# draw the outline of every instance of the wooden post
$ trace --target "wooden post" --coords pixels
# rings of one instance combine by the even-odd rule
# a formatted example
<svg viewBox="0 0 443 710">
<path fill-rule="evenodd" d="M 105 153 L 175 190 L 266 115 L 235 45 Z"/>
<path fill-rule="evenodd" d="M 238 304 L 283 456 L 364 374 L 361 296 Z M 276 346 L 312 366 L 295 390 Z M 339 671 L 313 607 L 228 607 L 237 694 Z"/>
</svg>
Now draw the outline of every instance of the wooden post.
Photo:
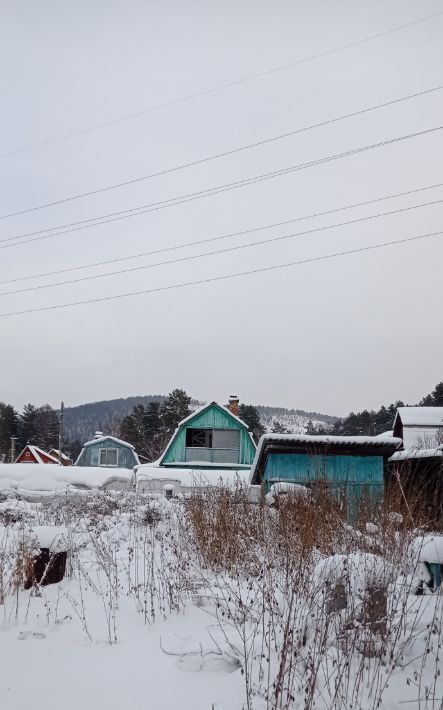
<svg viewBox="0 0 443 710">
<path fill-rule="evenodd" d="M 59 436 L 59 465 L 63 466 L 63 452 L 62 454 L 63 446 L 63 430 L 64 408 L 64 403 L 62 400 L 60 408 Z"/>
</svg>

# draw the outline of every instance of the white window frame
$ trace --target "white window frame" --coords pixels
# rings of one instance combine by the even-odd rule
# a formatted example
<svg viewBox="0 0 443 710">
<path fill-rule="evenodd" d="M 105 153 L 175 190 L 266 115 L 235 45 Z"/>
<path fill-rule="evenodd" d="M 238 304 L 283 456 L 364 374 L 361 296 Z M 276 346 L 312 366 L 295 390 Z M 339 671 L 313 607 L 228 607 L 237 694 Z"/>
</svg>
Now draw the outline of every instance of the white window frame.
<svg viewBox="0 0 443 710">
<path fill-rule="evenodd" d="M 99 466 L 104 467 L 118 467 L 119 451 L 119 449 L 115 447 L 104 447 L 99 449 Z M 102 452 L 106 452 L 106 460 L 107 462 L 108 451 L 115 451 L 116 453 L 116 463 L 114 464 L 102 463 Z"/>
</svg>

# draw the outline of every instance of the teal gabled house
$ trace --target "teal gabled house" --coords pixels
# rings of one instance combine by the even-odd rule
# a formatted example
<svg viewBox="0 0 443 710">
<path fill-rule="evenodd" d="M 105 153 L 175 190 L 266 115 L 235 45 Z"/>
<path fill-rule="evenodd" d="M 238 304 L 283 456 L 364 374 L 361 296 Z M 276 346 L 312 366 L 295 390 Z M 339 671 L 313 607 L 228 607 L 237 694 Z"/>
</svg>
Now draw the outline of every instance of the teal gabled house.
<svg viewBox="0 0 443 710">
<path fill-rule="evenodd" d="M 210 403 L 202 407 L 180 422 L 176 430 L 157 465 L 161 467 L 176 468 L 189 468 L 194 470 L 217 469 L 249 469 L 253 462 L 256 449 L 252 436 L 246 424 L 238 416 L 238 400 L 231 398 L 228 408 L 215 402 Z"/>
<path fill-rule="evenodd" d="M 96 432 L 94 439 L 84 444 L 77 460 L 74 466 L 100 467 L 113 468 L 124 468 L 131 469 L 140 464 L 137 453 L 132 445 L 113 436 L 103 435 L 102 432 Z"/>
</svg>

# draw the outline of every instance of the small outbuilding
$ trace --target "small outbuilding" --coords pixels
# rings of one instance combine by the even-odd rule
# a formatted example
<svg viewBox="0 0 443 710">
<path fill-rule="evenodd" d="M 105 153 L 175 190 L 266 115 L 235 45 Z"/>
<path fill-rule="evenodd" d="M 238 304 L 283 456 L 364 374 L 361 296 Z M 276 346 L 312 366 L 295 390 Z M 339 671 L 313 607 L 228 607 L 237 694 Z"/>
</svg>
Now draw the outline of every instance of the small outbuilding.
<svg viewBox="0 0 443 710">
<path fill-rule="evenodd" d="M 68 455 L 63 452 L 61 452 L 57 449 L 51 449 L 49 453 L 52 457 L 56 458 L 59 463 L 64 466 L 71 466 L 73 462 L 72 461 L 72 460 Z"/>
<path fill-rule="evenodd" d="M 415 406 L 411 407 L 398 407 L 394 422 L 394 428 L 393 432 L 394 436 L 402 439 L 405 450 L 418 449 L 429 449 L 434 448 L 443 443 L 443 407 L 428 407 Z"/>
<path fill-rule="evenodd" d="M 19 464 L 59 464 L 59 460 L 50 453 L 46 452 L 35 445 L 27 444 L 16 459 L 14 463 Z"/>
<path fill-rule="evenodd" d="M 260 439 L 251 472 L 250 482 L 254 485 L 262 485 L 267 493 L 273 484 L 281 482 L 291 482 L 311 488 L 316 483 L 323 482 L 331 487 L 332 492 L 346 495 L 351 510 L 356 504 L 365 493 L 374 502 L 383 496 L 385 465 L 388 459 L 401 445 L 401 439 L 392 437 L 334 436 L 283 434 L 266 434 Z"/>
<path fill-rule="evenodd" d="M 132 469 L 140 464 L 135 448 L 129 443 L 112 436 L 107 436 L 100 432 L 96 432 L 94 439 L 85 443 L 74 466 L 115 468 L 123 468 Z"/>
<path fill-rule="evenodd" d="M 213 401 L 202 407 L 180 422 L 165 451 L 156 465 L 163 467 L 191 468 L 195 470 L 214 469 L 230 469 L 235 470 L 250 469 L 254 458 L 256 448 L 252 436 L 246 424 L 238 416 L 238 401 L 235 397 L 230 399 L 229 409 Z"/>
</svg>

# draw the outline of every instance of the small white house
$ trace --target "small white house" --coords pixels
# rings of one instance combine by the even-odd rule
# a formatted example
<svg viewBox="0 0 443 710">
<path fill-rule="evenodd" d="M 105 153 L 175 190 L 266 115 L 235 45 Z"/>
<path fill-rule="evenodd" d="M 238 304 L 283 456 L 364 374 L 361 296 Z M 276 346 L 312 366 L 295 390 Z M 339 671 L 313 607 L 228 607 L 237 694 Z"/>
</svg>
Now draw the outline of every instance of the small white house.
<svg viewBox="0 0 443 710">
<path fill-rule="evenodd" d="M 402 407 L 397 410 L 394 422 L 394 436 L 402 439 L 404 448 L 408 450 L 420 448 L 425 449 L 432 449 L 443 443 L 443 407 L 423 407 L 416 406 L 412 407 Z"/>
</svg>

